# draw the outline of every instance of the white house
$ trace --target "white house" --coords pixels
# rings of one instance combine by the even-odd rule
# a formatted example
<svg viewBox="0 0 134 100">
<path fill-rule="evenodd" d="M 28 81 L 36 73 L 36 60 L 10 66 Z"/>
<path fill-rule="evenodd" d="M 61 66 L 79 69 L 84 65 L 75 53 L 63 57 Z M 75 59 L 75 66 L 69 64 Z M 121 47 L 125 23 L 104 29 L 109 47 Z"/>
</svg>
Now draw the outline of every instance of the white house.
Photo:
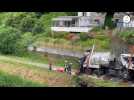
<svg viewBox="0 0 134 100">
<path fill-rule="evenodd" d="M 118 12 L 114 14 L 114 16 L 113 20 L 115 23 L 117 28 L 134 28 L 134 13 L 132 12 Z M 128 22 L 124 22 L 123 20 L 124 16 L 129 16 L 130 17 L 130 21 Z"/>
<path fill-rule="evenodd" d="M 98 26 L 102 26 L 104 23 L 105 18 L 105 14 L 93 12 L 78 12 L 78 15 L 76 16 L 61 16 L 57 18 L 53 18 L 52 21 L 52 23 L 51 30 L 55 32 L 63 32 L 61 31 L 66 32 L 88 32 L 94 27 Z"/>
</svg>

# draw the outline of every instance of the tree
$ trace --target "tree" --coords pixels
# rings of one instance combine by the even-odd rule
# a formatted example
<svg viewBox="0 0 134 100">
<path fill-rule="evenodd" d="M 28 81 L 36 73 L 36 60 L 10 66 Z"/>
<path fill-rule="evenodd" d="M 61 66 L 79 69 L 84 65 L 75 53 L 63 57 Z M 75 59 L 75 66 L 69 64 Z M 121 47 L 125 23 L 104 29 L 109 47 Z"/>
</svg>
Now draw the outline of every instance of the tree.
<svg viewBox="0 0 134 100">
<path fill-rule="evenodd" d="M 76 16 L 77 14 L 77 12 L 67 12 L 65 13 L 69 16 Z"/>
<path fill-rule="evenodd" d="M 36 34 L 44 32 L 45 30 L 43 26 L 44 26 L 42 22 L 39 20 L 40 21 L 36 21 L 34 26 L 32 30 L 33 35 L 37 35 Z"/>
<path fill-rule="evenodd" d="M 34 26 L 37 20 L 36 18 L 33 18 L 29 16 L 27 16 L 23 18 L 20 23 L 18 29 L 19 27 L 20 31 L 25 32 L 32 32 Z"/>
<path fill-rule="evenodd" d="M 9 26 L 20 30 L 22 33 L 29 32 L 33 32 L 34 34 L 43 32 L 44 30 L 43 23 L 39 20 L 39 16 L 44 14 L 40 12 L 41 13 L 37 12 L 29 12 L 31 13 L 25 12 L 19 12 L 15 13 L 17 12 L 13 12 L 11 13 L 6 13 L 5 18 L 4 24 L 5 26 Z"/>
<path fill-rule="evenodd" d="M 60 16 L 66 16 L 67 15 L 66 12 L 52 12 L 50 13 L 44 14 L 40 19 L 40 20 L 44 26 L 45 32 L 46 33 L 50 34 L 51 33 L 52 19 L 57 17 Z"/>
<path fill-rule="evenodd" d="M 18 40 L 17 45 L 17 52 L 18 50 L 17 55 L 22 55 L 27 52 L 27 50 L 28 46 L 32 44 L 33 42 L 33 40 L 35 40 L 32 33 L 31 32 L 27 32 L 23 34 L 22 34 L 20 39 Z"/>
<path fill-rule="evenodd" d="M 20 24 L 23 19 L 24 18 L 28 16 L 33 17 L 31 18 L 36 17 L 34 13 L 30 12 L 32 13 L 22 12 L 9 12 L 11 13 L 6 13 L 5 17 L 5 21 L 4 22 L 6 26 L 8 26 L 13 27 L 18 29 L 18 28 Z"/>
<path fill-rule="evenodd" d="M 47 12 L 35 12 L 35 13 L 38 18 L 45 14 Z"/>
<path fill-rule="evenodd" d="M 115 27 L 114 26 L 112 19 L 114 14 L 114 12 L 106 12 L 105 20 L 104 25 L 105 28 L 106 26 L 111 29 L 111 28 Z"/>
</svg>

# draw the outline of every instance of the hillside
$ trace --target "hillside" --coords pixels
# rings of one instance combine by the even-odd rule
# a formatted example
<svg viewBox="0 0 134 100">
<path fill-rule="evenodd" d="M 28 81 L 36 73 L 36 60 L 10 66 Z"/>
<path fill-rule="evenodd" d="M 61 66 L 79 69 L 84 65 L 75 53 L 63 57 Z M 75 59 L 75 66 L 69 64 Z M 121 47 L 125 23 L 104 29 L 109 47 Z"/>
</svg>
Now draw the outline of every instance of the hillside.
<svg viewBox="0 0 134 100">
<path fill-rule="evenodd" d="M 17 87 L 55 87 L 82 87 L 82 83 L 86 83 L 88 87 L 125 87 L 132 86 L 129 84 L 120 84 L 123 82 L 114 82 L 114 81 L 97 78 L 93 76 L 85 74 L 80 75 L 74 74 L 80 69 L 80 63 L 78 58 L 74 57 L 70 57 L 63 55 L 57 55 L 53 54 L 36 52 L 36 48 L 49 48 L 55 52 L 61 53 L 60 50 L 65 50 L 73 52 L 79 52 L 83 54 L 85 50 L 91 48 L 94 43 L 95 45 L 95 51 L 103 52 L 112 50 L 110 46 L 112 40 L 108 37 L 109 31 L 113 32 L 113 29 L 105 29 L 102 27 L 95 27 L 88 33 L 82 33 L 84 32 L 79 33 L 57 32 L 51 32 L 52 18 L 60 16 L 75 15 L 75 12 L 1 12 L 0 15 L 0 86 Z M 73 75 L 69 75 L 66 73 L 52 70 L 52 71 L 48 70 L 49 65 L 52 64 L 52 68 L 65 68 L 65 60 L 72 64 L 72 69 Z M 119 33 L 119 36 L 124 39 L 125 36 L 125 41 L 129 40 L 129 43 L 133 43 L 133 39 L 129 37 L 133 36 L 133 32 L 127 31 L 123 32 L 127 33 L 124 37 L 124 33 Z M 31 47 L 29 46 L 35 47 L 34 51 L 28 51 L 27 47 Z"/>
</svg>

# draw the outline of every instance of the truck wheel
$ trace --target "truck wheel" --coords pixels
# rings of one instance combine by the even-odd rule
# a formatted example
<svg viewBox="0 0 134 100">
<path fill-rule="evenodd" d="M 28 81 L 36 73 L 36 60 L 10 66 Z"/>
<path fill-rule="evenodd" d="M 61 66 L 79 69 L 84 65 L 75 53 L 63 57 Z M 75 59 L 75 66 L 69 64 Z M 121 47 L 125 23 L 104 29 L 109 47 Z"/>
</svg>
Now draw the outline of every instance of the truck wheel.
<svg viewBox="0 0 134 100">
<path fill-rule="evenodd" d="M 120 69 L 118 72 L 118 75 L 117 75 L 119 79 L 122 79 L 122 71 Z"/>
<path fill-rule="evenodd" d="M 102 74 L 103 75 L 104 72 L 100 69 L 96 69 L 95 68 L 94 72 L 99 78 Z"/>
<path fill-rule="evenodd" d="M 85 71 L 86 74 L 91 75 L 92 75 L 92 71 L 93 73 L 92 69 L 88 68 L 86 68 Z"/>
<path fill-rule="evenodd" d="M 116 71 L 112 69 L 109 69 L 108 72 L 108 76 L 110 76 L 115 77 L 116 75 Z"/>
<path fill-rule="evenodd" d="M 129 80 L 130 78 L 130 77 L 129 73 L 127 69 L 124 69 L 122 73 L 122 78 L 125 80 Z"/>
</svg>

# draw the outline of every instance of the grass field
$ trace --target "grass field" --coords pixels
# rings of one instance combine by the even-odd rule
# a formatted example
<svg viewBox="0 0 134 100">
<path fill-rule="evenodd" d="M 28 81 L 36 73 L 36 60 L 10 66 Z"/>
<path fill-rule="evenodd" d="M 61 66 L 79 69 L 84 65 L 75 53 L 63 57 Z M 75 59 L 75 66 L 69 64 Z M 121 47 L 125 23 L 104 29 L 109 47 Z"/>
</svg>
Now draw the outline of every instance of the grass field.
<svg viewBox="0 0 134 100">
<path fill-rule="evenodd" d="M 39 87 L 48 86 L 44 84 L 39 84 L 38 82 L 34 82 L 31 80 L 27 80 L 22 78 L 22 77 L 14 75 L 11 75 L 4 72 L 0 71 L 0 87 Z"/>
<path fill-rule="evenodd" d="M 58 72 L 50 71 L 47 69 L 34 66 L 27 64 L 20 63 L 11 61 L 8 59 L 0 59 L 0 71 L 2 71 L 11 75 L 19 76 L 20 77 L 26 80 L 31 80 L 40 84 L 44 84 L 42 85 L 46 86 L 56 87 L 59 86 L 57 87 L 61 86 L 65 87 L 69 86 L 73 86 L 73 85 L 72 81 L 73 83 L 72 77 L 68 76 L 66 73 L 62 73 Z M 10 57 L 11 59 L 11 56 Z"/>
<path fill-rule="evenodd" d="M 8 56 L 3 55 L 5 57 L 11 58 L 12 60 L 12 58 L 16 60 L 25 61 L 35 62 L 36 64 L 36 62 L 39 63 L 47 64 L 50 62 L 47 60 L 51 60 L 52 64 L 58 67 L 59 66 L 60 67 L 64 67 L 65 60 L 69 60 L 68 61 L 73 63 L 73 66 L 72 67 L 76 69 L 78 68 L 78 63 L 75 61 L 78 61 L 78 58 L 67 57 L 54 55 L 49 55 L 51 54 L 47 55 L 50 57 L 48 58 L 44 55 L 46 54 L 41 53 L 29 52 L 28 53 L 24 53 L 24 55 L 19 57 L 11 55 L 6 55 Z M 2 57 L 2 55 L 0 56 Z"/>
</svg>

